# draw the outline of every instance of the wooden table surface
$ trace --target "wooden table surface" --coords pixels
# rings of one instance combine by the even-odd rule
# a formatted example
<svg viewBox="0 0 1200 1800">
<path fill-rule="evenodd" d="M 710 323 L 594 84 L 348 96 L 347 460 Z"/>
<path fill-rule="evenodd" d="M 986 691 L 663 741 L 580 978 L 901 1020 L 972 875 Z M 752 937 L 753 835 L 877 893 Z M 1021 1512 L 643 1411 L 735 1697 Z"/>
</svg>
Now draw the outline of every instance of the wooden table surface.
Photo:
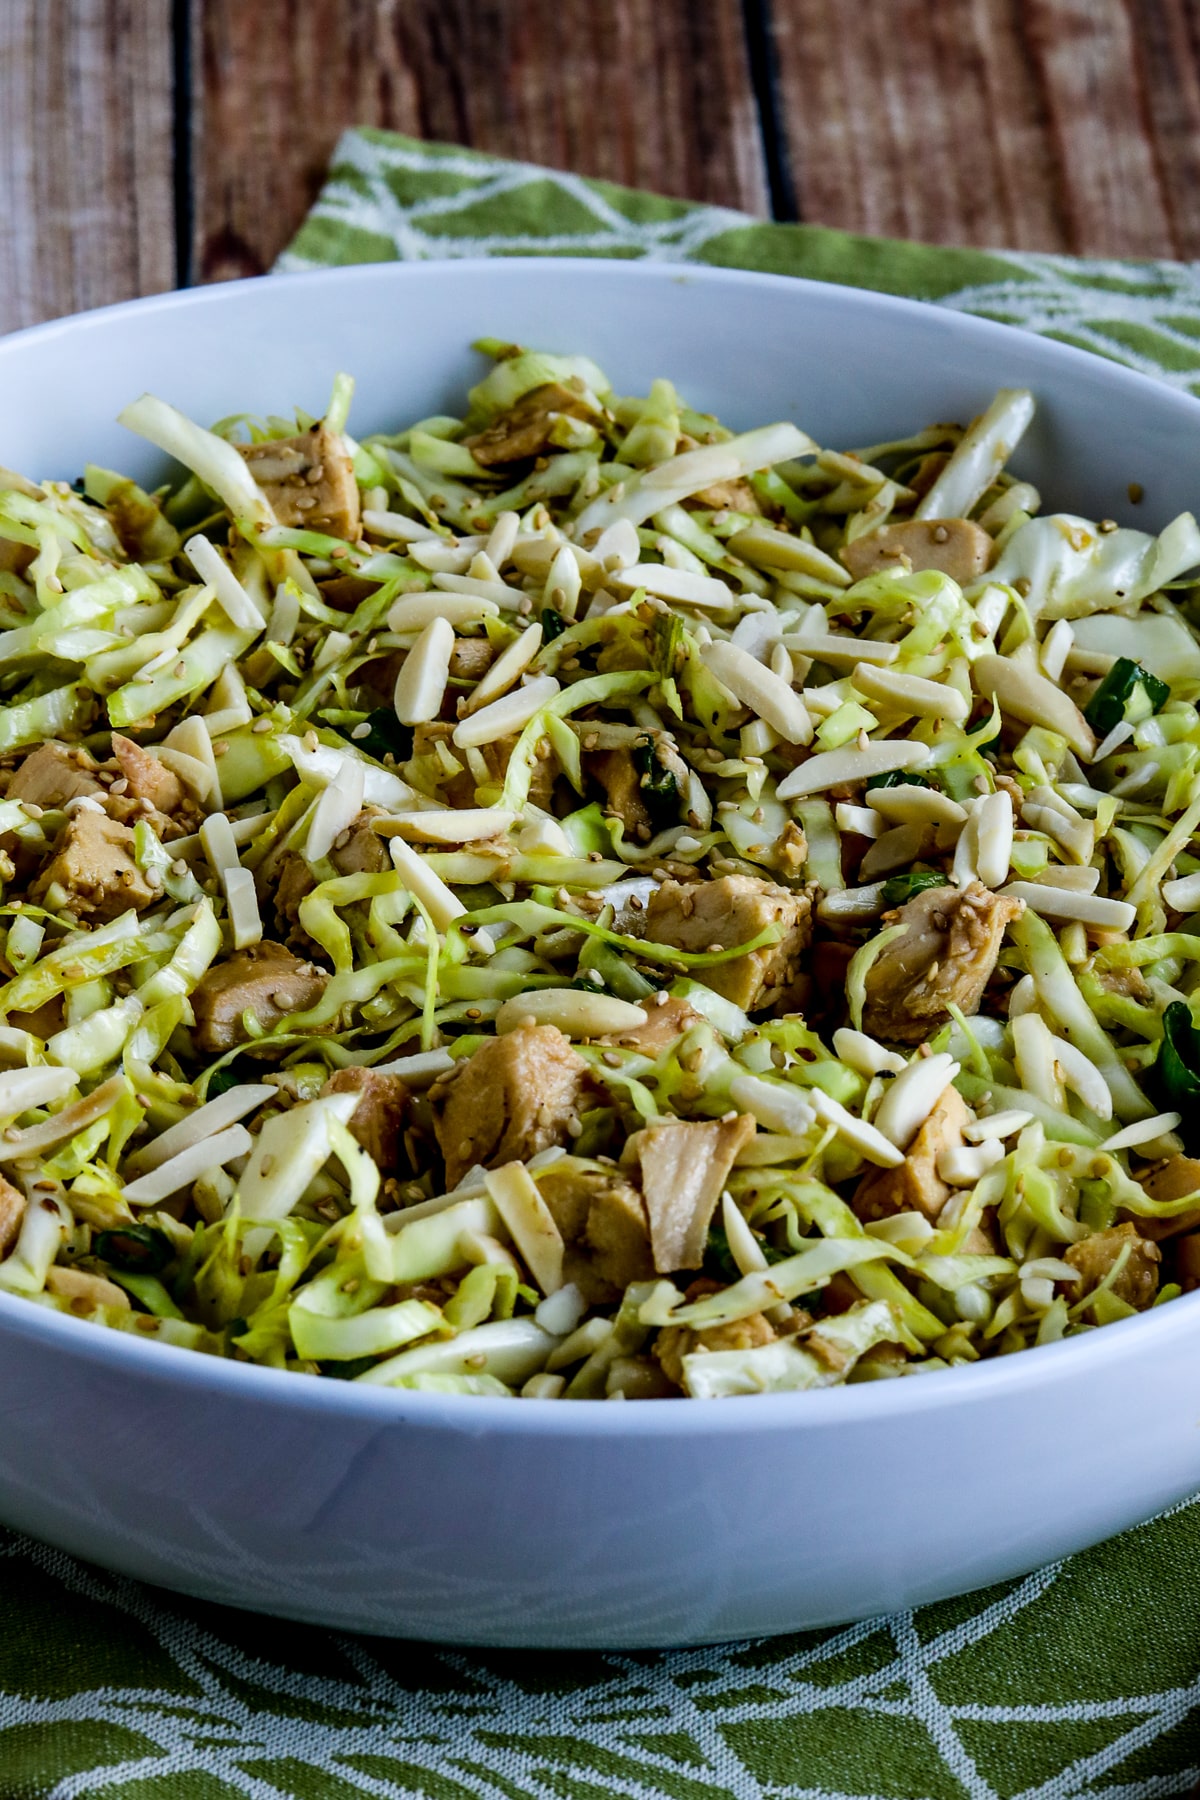
<svg viewBox="0 0 1200 1800">
<path fill-rule="evenodd" d="M 772 216 L 940 242 L 1123 256 L 1200 257 L 1200 0 L 550 0 L 0 0 L 0 330 L 137 294 L 265 270 L 290 238 L 315 194 L 336 136 L 348 123 L 370 122 Z"/>
</svg>

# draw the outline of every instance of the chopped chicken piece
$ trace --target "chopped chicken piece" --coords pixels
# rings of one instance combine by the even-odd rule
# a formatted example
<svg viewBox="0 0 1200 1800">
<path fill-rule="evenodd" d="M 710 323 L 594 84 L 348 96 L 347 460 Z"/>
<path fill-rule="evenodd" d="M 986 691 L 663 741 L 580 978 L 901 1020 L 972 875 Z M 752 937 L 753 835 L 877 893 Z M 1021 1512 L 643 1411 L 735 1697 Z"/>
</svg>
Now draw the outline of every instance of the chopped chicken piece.
<svg viewBox="0 0 1200 1800">
<path fill-rule="evenodd" d="M 565 1243 L 564 1280 L 576 1284 L 590 1306 L 618 1300 L 630 1282 L 651 1279 L 654 1274 L 645 1206 L 639 1192 L 618 1174 L 595 1168 L 568 1156 L 537 1174 L 538 1187 Z"/>
<path fill-rule="evenodd" d="M 1156 1164 L 1138 1178 L 1147 1195 L 1156 1202 L 1168 1202 L 1182 1199 L 1194 1194 L 1198 1196 L 1196 1207 L 1170 1217 L 1137 1217 L 1136 1228 L 1141 1236 L 1154 1240 L 1159 1240 L 1200 1230 L 1200 1160 L 1178 1154 Z"/>
<path fill-rule="evenodd" d="M 312 950 L 318 948 L 300 924 L 299 904 L 314 890 L 317 882 L 304 856 L 299 851 L 285 850 L 271 872 L 269 884 L 277 917 L 289 926 L 288 937 L 298 948 Z M 328 858 L 338 876 L 384 872 L 390 865 L 386 844 L 372 828 L 372 820 L 383 815 L 378 810 L 367 809 L 359 813 L 331 847 Z"/>
<path fill-rule="evenodd" d="M 0 536 L 0 573 L 11 573 L 19 576 L 23 575 L 38 555 L 37 548 Z"/>
<path fill-rule="evenodd" d="M 98 1307 L 107 1307 L 122 1311 L 131 1311 L 130 1299 L 123 1289 L 103 1276 L 80 1269 L 54 1265 L 47 1271 L 45 1285 L 48 1292 L 70 1301 L 73 1310 L 91 1311 Z"/>
<path fill-rule="evenodd" d="M 555 1026 L 523 1026 L 488 1041 L 430 1089 L 436 1135 L 446 1163 L 446 1181 L 453 1187 L 474 1164 L 495 1167 L 513 1160 L 525 1161 L 544 1148 L 569 1143 L 572 1125 L 576 1125 L 590 1085 L 589 1067 Z"/>
<path fill-rule="evenodd" d="M 609 1365 L 605 1388 L 606 1397 L 611 1398 L 618 1394 L 627 1399 L 671 1398 L 676 1392 L 675 1386 L 652 1356 L 641 1354 L 630 1357 L 615 1357 Z"/>
<path fill-rule="evenodd" d="M 285 851 L 274 868 L 271 885 L 271 898 L 279 921 L 290 926 L 287 936 L 298 944 L 307 945 L 311 943 L 300 924 L 299 905 L 315 888 L 316 882 L 306 861 L 297 851 Z"/>
<path fill-rule="evenodd" d="M 841 561 L 856 582 L 879 572 L 909 567 L 914 571 L 939 570 L 963 586 L 985 573 L 994 552 L 994 541 L 980 525 L 966 519 L 912 520 L 882 526 L 846 545 L 840 553 Z"/>
<path fill-rule="evenodd" d="M 662 1049 L 674 1042 L 694 1025 L 702 1022 L 702 1015 L 684 1000 L 667 997 L 660 1006 L 652 999 L 646 1001 L 644 1007 L 648 1021 L 640 1027 L 599 1038 L 597 1042 L 636 1050 L 648 1056 L 656 1057 Z"/>
<path fill-rule="evenodd" d="M 352 462 L 341 437 L 319 424 L 307 432 L 292 438 L 238 446 L 254 479 L 270 503 L 281 526 L 310 529 L 344 539 L 356 540 L 359 529 L 359 495 Z"/>
<path fill-rule="evenodd" d="M 690 504 L 715 511 L 730 511 L 753 516 L 763 516 L 763 509 L 749 481 L 741 477 L 715 483 L 690 495 Z"/>
<path fill-rule="evenodd" d="M 453 722 L 436 721 L 414 727 L 413 759 L 428 758 L 433 772 L 433 780 L 446 804 L 460 808 L 470 808 L 476 805 L 476 780 L 468 765 L 466 752 L 452 744 Z M 546 743 L 546 753 L 533 760 L 529 802 L 546 812 L 550 810 L 558 764 Z M 517 739 L 517 735 L 507 735 L 479 747 L 491 781 L 497 788 L 501 785 Z M 461 772 L 448 775 L 436 750 L 438 743 L 443 743 Z M 425 785 L 429 786 L 430 776 L 426 774 Z"/>
<path fill-rule="evenodd" d="M 450 659 L 449 674 L 450 679 L 477 683 L 487 671 L 496 657 L 496 649 L 486 637 L 456 637 Z"/>
<path fill-rule="evenodd" d="M 971 1112 L 953 1085 L 947 1087 L 911 1144 L 903 1163 L 896 1167 L 871 1169 L 862 1179 L 852 1200 L 853 1210 L 865 1224 L 902 1212 L 919 1212 L 933 1224 L 954 1190 L 936 1174 L 937 1157 L 946 1150 L 963 1146 L 963 1126 L 970 1120 Z"/>
<path fill-rule="evenodd" d="M 1109 968 L 1097 968 L 1093 972 L 1102 987 L 1108 992 L 1121 997 L 1144 1001 L 1151 997 L 1151 990 L 1141 970 L 1134 967 L 1129 969 Z"/>
<path fill-rule="evenodd" d="M 377 593 L 381 582 L 380 578 L 368 579 L 355 575 L 340 575 L 318 584 L 321 597 L 330 606 L 341 611 L 352 612 L 367 598 Z"/>
<path fill-rule="evenodd" d="M 11 800 L 20 800 L 46 809 L 59 808 L 80 797 L 103 795 L 104 789 L 93 772 L 95 765 L 86 751 L 73 749 L 51 739 L 26 756 L 13 775 L 5 797 Z"/>
<path fill-rule="evenodd" d="M 268 1031 L 292 1014 L 309 1009 L 322 997 L 328 976 L 269 939 L 214 964 L 200 981 L 191 997 L 196 1019 L 195 1040 L 201 1050 L 220 1053 L 253 1040 L 243 1022 L 243 1014 L 249 1012 L 262 1032 Z"/>
<path fill-rule="evenodd" d="M 737 1154 L 755 1134 L 756 1123 L 752 1115 L 744 1114 L 728 1120 L 651 1125 L 630 1137 L 627 1148 L 639 1159 L 650 1227 L 655 1269 L 662 1274 L 701 1266 L 711 1220 Z"/>
<path fill-rule="evenodd" d="M 501 414 L 482 431 L 462 441 L 482 467 L 488 467 L 536 457 L 553 448 L 551 433 L 557 416 L 565 415 L 587 420 L 593 417 L 592 410 L 582 397 L 568 388 L 552 381 L 526 392 L 508 411 Z"/>
<path fill-rule="evenodd" d="M 735 477 L 728 480 L 716 482 L 690 496 L 686 505 L 714 511 L 730 511 L 763 517 L 763 509 L 749 481 L 743 477 Z M 676 443 L 675 454 L 679 455 L 701 447 L 700 441 L 687 433 L 681 433 Z"/>
<path fill-rule="evenodd" d="M 1190 1292 L 1200 1287 L 1200 1233 L 1192 1233 L 1177 1240 L 1172 1247 L 1174 1251 L 1175 1277 L 1184 1292 Z"/>
<path fill-rule="evenodd" d="M 322 1095 L 357 1091 L 361 1097 L 349 1126 L 351 1133 L 373 1159 L 383 1174 L 393 1173 L 399 1165 L 403 1133 L 410 1119 L 411 1098 L 409 1089 L 400 1077 L 363 1067 L 351 1066 L 338 1071 L 328 1079 L 321 1090 Z"/>
<path fill-rule="evenodd" d="M 948 886 L 925 890 L 894 912 L 884 915 L 884 924 L 904 924 L 906 933 L 885 946 L 867 973 L 863 1029 L 871 1035 L 892 1042 L 921 1042 L 948 1019 L 947 1002 L 954 1002 L 967 1016 L 977 1013 L 985 985 L 995 966 L 1006 926 L 1021 913 L 1021 902 L 994 894 L 975 881 L 961 891 Z"/>
<path fill-rule="evenodd" d="M 621 819 L 626 831 L 647 842 L 658 830 L 679 819 L 681 799 L 687 788 L 689 770 L 665 733 L 648 733 L 645 742 L 585 752 L 582 758 L 584 771 L 605 790 L 605 813 Z"/>
<path fill-rule="evenodd" d="M 1158 1245 L 1143 1239 L 1133 1224 L 1127 1222 L 1095 1233 L 1067 1248 L 1064 1258 L 1082 1277 L 1082 1292 L 1089 1291 L 1098 1285 L 1110 1271 L 1122 1251 L 1129 1245 L 1130 1256 L 1112 1286 L 1112 1291 L 1117 1297 L 1138 1310 L 1144 1310 L 1152 1304 L 1158 1287 L 1158 1265 L 1162 1257 Z"/>
<path fill-rule="evenodd" d="M 684 1326 L 669 1326 L 660 1330 L 654 1342 L 653 1352 L 669 1379 L 679 1388 L 685 1388 L 683 1358 L 692 1353 L 744 1350 L 758 1348 L 776 1340 L 775 1329 L 761 1312 L 755 1312 L 729 1323 L 697 1329 Z"/>
<path fill-rule="evenodd" d="M 156 811 L 166 815 L 174 813 L 184 802 L 186 790 L 178 776 L 164 764 L 128 738 L 114 732 L 112 740 L 113 753 L 128 784 L 129 791 L 135 799 L 147 801 Z"/>
<path fill-rule="evenodd" d="M 73 813 L 59 839 L 53 860 L 44 868 L 31 891 L 31 898 L 40 903 L 55 883 L 68 893 L 70 910 L 84 920 L 111 920 L 132 908 L 141 909 L 154 903 L 161 895 L 151 886 L 134 858 L 134 831 L 103 813 L 82 808 Z"/>
<path fill-rule="evenodd" d="M 740 874 L 686 885 L 668 879 L 650 896 L 645 915 L 646 939 L 692 952 L 734 947 L 755 938 L 769 924 L 781 928 L 778 941 L 722 964 L 695 969 L 695 978 L 744 1009 L 753 1012 L 777 1003 L 801 974 L 797 961 L 811 939 L 811 896 Z"/>
<path fill-rule="evenodd" d="M 329 859 L 339 876 L 367 873 L 373 874 L 382 872 L 391 866 L 386 843 L 372 828 L 373 820 L 384 815 L 379 811 L 365 810 L 358 814 L 344 833 L 340 834 L 329 852 Z"/>
<path fill-rule="evenodd" d="M 32 1012 L 9 1011 L 6 1016 L 6 1023 L 11 1029 L 25 1030 L 44 1040 L 63 1029 L 66 1022 L 63 996 L 59 994 L 50 998 Z"/>
<path fill-rule="evenodd" d="M 25 1196 L 2 1176 L 0 1176 L 0 1257 L 7 1256 L 16 1244 L 24 1217 L 27 1202 Z"/>
</svg>

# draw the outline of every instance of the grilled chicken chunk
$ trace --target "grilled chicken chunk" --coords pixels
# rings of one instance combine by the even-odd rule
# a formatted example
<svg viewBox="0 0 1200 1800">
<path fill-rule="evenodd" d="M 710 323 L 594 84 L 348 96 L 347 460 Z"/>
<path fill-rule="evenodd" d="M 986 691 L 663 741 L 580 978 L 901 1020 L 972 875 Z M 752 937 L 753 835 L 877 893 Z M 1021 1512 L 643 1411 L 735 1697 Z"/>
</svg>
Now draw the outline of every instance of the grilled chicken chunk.
<svg viewBox="0 0 1200 1800">
<path fill-rule="evenodd" d="M 949 1018 L 947 1003 L 954 1002 L 968 1017 L 978 1011 L 986 983 L 995 968 L 1005 929 L 1021 912 L 1021 902 L 993 894 L 976 881 L 963 890 L 943 886 L 923 891 L 895 912 L 884 915 L 884 924 L 903 924 L 905 933 L 885 946 L 867 973 L 863 1027 L 870 1034 L 890 1042 L 920 1043 Z"/>
<path fill-rule="evenodd" d="M 841 560 L 856 582 L 879 572 L 910 568 L 914 571 L 933 569 L 946 574 L 963 586 L 984 574 L 994 553 L 994 541 L 980 526 L 966 519 L 914 520 L 882 526 L 848 544 L 840 552 Z"/>
<path fill-rule="evenodd" d="M 1064 1260 L 1079 1271 L 1081 1281 L 1079 1291 L 1087 1292 L 1097 1286 L 1109 1273 L 1126 1246 L 1131 1250 L 1128 1259 L 1112 1285 L 1112 1291 L 1117 1297 L 1138 1310 L 1144 1310 L 1152 1304 L 1158 1288 L 1160 1252 L 1157 1244 L 1145 1240 L 1131 1223 L 1127 1222 L 1096 1233 L 1071 1246 L 1065 1253 Z"/>
<path fill-rule="evenodd" d="M 7 1256 L 17 1242 L 23 1221 L 27 1204 L 25 1196 L 1 1175 L 0 1177 L 0 1257 Z"/>
<path fill-rule="evenodd" d="M 811 938 L 811 897 L 752 877 L 738 875 L 685 885 L 673 880 L 664 881 L 650 898 L 645 913 L 645 938 L 691 952 L 733 947 L 754 939 L 767 925 L 779 927 L 779 940 L 725 963 L 696 969 L 695 978 L 747 1011 L 757 1011 L 778 1002 L 800 973 L 799 961 Z"/>
<path fill-rule="evenodd" d="M 1148 1197 L 1157 1202 L 1167 1202 L 1197 1195 L 1197 1206 L 1177 1215 L 1158 1218 L 1138 1218 L 1136 1228 L 1143 1237 L 1159 1240 L 1200 1230 L 1200 1160 L 1180 1155 L 1164 1159 L 1138 1178 Z"/>
<path fill-rule="evenodd" d="M 322 1087 L 322 1094 L 357 1092 L 361 1097 L 348 1129 L 385 1174 L 394 1173 L 400 1162 L 403 1133 L 411 1117 L 411 1094 L 401 1077 L 367 1068 L 351 1066 L 336 1072 Z"/>
<path fill-rule="evenodd" d="M 956 1089 L 948 1085 L 910 1146 L 903 1163 L 893 1168 L 874 1168 L 863 1177 L 851 1203 L 856 1214 L 865 1224 L 902 1212 L 919 1212 L 933 1224 L 954 1190 L 937 1175 L 936 1160 L 944 1150 L 961 1147 L 963 1128 L 972 1115 Z"/>
<path fill-rule="evenodd" d="M 660 1274 L 701 1267 L 710 1222 L 738 1152 L 755 1135 L 756 1121 L 745 1113 L 728 1120 L 650 1126 L 634 1135 L 628 1143 L 640 1164 L 655 1267 Z"/>
<path fill-rule="evenodd" d="M 253 1040 L 242 1019 L 247 1011 L 263 1032 L 271 1029 L 291 1014 L 311 1008 L 323 993 L 328 976 L 269 939 L 259 944 L 237 952 L 209 969 L 191 996 L 196 1019 L 195 1042 L 204 1051 L 220 1053 Z"/>
<path fill-rule="evenodd" d="M 554 1144 L 566 1146 L 591 1082 L 588 1065 L 555 1026 L 521 1026 L 506 1034 L 489 1040 L 431 1088 L 435 1130 L 446 1164 L 446 1182 L 452 1187 L 476 1163 L 492 1168 L 513 1160 L 523 1161 Z"/>
<path fill-rule="evenodd" d="M 115 733 L 112 740 L 113 754 L 128 785 L 128 791 L 135 799 L 147 801 L 159 813 L 170 816 L 184 804 L 186 791 L 180 778 L 163 763 L 131 740 Z"/>
<path fill-rule="evenodd" d="M 358 535 L 360 514 L 358 490 L 352 463 L 341 436 L 319 424 L 310 431 L 289 439 L 269 440 L 260 444 L 237 446 L 249 466 L 250 472 L 270 503 L 281 526 L 310 529 L 352 541 Z"/>
<path fill-rule="evenodd" d="M 73 749 L 52 739 L 29 753 L 13 773 L 6 795 L 9 800 L 20 800 L 48 809 L 63 807 L 76 798 L 103 795 L 104 789 L 94 773 L 95 765 L 86 751 Z"/>
<path fill-rule="evenodd" d="M 616 1173 L 596 1168 L 566 1156 L 538 1174 L 538 1187 L 565 1243 L 564 1280 L 576 1284 L 589 1304 L 603 1304 L 618 1299 L 630 1282 L 650 1279 L 654 1274 L 646 1209 L 640 1192 Z"/>
<path fill-rule="evenodd" d="M 553 447 L 552 430 L 557 417 L 564 415 L 587 420 L 593 416 L 592 410 L 579 394 L 558 383 L 546 383 L 527 392 L 508 410 L 500 415 L 482 431 L 463 440 L 481 466 L 489 467 L 539 456 Z"/>
<path fill-rule="evenodd" d="M 131 908 L 144 909 L 160 897 L 134 859 L 134 831 L 101 812 L 81 808 L 72 815 L 56 845 L 56 853 L 31 889 L 31 898 L 41 902 L 55 883 L 67 892 L 70 909 L 81 919 L 93 923 L 114 919 Z"/>
</svg>

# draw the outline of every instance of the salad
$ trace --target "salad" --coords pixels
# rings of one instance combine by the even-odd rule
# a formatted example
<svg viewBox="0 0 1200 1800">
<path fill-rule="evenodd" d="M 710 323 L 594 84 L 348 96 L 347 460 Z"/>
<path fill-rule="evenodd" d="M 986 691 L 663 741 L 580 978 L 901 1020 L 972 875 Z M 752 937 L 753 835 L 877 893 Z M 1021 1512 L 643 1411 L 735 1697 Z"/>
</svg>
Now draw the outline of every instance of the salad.
<svg viewBox="0 0 1200 1800">
<path fill-rule="evenodd" d="M 735 434 L 657 379 L 646 396 L 620 397 L 591 360 L 486 343 L 492 363 L 463 411 L 357 441 L 348 430 L 353 383 L 339 376 L 323 417 L 226 418 L 208 431 L 151 395 L 121 416 L 184 470 L 156 493 L 95 465 L 70 484 L 0 471 L 0 1285 L 42 1307 L 209 1354 L 370 1384 L 511 1397 L 716 1398 L 919 1374 L 1019 1351 L 1120 1320 L 1200 1284 L 1200 642 L 1190 623 L 1200 531 L 1187 513 L 1158 534 L 1054 512 L 1006 466 L 1035 410 L 1028 392 L 1003 390 L 977 419 L 854 450 L 828 450 L 786 421 Z"/>
</svg>

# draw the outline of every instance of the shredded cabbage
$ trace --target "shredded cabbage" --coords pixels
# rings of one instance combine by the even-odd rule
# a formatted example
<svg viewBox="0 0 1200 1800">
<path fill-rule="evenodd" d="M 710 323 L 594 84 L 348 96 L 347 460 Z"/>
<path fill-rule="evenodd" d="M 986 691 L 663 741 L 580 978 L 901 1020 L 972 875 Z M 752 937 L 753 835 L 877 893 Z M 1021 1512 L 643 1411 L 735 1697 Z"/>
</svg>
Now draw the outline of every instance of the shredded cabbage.
<svg viewBox="0 0 1200 1800">
<path fill-rule="evenodd" d="M 492 363 L 462 407 L 359 442 L 348 433 L 355 383 L 338 375 L 324 417 L 227 418 L 210 431 L 148 395 L 121 416 L 188 472 L 154 493 L 87 460 L 82 487 L 4 478 L 0 638 L 0 1107 L 8 1210 L 0 1287 L 95 1324 L 279 1369 L 480 1398 L 708 1398 L 804 1390 L 973 1363 L 1120 1321 L 1192 1283 L 1200 1224 L 1200 639 L 1192 620 L 1200 528 L 1184 513 L 1158 534 L 1054 512 L 1007 465 L 1034 413 L 1033 396 L 1005 389 L 971 421 L 842 454 L 785 420 L 736 434 L 693 408 L 670 377 L 623 398 L 591 359 L 488 342 Z"/>
</svg>

